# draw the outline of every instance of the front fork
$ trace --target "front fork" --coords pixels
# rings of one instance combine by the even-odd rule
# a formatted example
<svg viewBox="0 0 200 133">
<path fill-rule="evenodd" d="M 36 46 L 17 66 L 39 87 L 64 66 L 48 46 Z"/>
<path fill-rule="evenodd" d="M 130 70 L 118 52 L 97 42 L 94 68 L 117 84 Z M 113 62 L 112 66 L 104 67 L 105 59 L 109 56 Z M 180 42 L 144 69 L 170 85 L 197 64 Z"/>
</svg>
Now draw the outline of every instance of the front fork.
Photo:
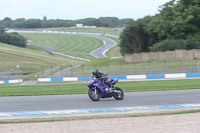
<svg viewBox="0 0 200 133">
<path fill-rule="evenodd" d="M 96 93 L 97 95 L 96 91 L 96 87 L 94 90 L 95 95 Z"/>
<path fill-rule="evenodd" d="M 96 96 L 97 92 L 96 86 L 95 88 L 91 88 L 89 89 L 94 90 L 94 93 Z"/>
</svg>

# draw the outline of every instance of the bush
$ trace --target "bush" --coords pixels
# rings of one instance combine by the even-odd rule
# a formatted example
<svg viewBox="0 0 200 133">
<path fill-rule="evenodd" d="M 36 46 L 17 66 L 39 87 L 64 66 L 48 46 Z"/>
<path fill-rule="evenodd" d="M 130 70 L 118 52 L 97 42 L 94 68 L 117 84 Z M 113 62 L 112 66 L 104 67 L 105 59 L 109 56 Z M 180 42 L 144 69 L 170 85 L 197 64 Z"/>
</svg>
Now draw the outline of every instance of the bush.
<svg viewBox="0 0 200 133">
<path fill-rule="evenodd" d="M 150 50 L 154 52 L 159 51 L 172 51 L 178 49 L 188 49 L 186 50 L 193 49 L 199 49 L 200 47 L 200 43 L 194 39 L 180 40 L 182 39 L 175 40 L 167 39 L 159 43 L 157 43 L 150 47 Z"/>
<path fill-rule="evenodd" d="M 26 45 L 26 43 L 24 37 L 20 35 L 17 33 L 0 33 L 0 42 L 16 46 L 21 47 L 25 47 Z"/>
<path fill-rule="evenodd" d="M 200 43 L 194 39 L 188 39 L 186 40 L 185 40 L 184 44 L 184 48 L 187 49 L 199 49 L 200 47 Z"/>
</svg>

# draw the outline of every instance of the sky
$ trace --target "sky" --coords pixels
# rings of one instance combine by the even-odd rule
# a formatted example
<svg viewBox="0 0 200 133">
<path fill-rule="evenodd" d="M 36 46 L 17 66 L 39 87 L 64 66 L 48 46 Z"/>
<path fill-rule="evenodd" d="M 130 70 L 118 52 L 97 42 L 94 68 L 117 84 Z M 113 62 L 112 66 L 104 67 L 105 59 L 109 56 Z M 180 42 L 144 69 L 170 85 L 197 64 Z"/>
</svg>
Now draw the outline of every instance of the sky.
<svg viewBox="0 0 200 133">
<path fill-rule="evenodd" d="M 55 19 L 74 20 L 88 18 L 111 17 L 117 17 L 120 19 L 127 18 L 131 18 L 135 20 L 142 18 L 149 15 L 153 16 L 154 15 L 159 12 L 158 10 L 160 6 L 171 0 L 0 0 L 0 20 L 4 19 L 5 17 L 9 17 L 13 20 L 14 20 L 18 18 L 33 19 L 31 18 L 41 19 L 45 16 L 49 19 Z"/>
</svg>

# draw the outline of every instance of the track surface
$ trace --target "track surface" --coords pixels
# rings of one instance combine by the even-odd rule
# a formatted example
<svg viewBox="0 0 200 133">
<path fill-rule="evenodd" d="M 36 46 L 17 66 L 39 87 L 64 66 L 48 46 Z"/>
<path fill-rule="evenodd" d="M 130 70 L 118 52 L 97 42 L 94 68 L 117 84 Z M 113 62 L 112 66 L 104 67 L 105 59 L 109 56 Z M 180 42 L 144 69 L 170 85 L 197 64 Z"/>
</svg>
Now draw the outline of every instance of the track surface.
<svg viewBox="0 0 200 133">
<path fill-rule="evenodd" d="M 59 110 L 81 109 L 98 108 L 120 107 L 135 106 L 160 105 L 180 104 L 191 103 L 200 103 L 200 89 L 195 89 L 193 90 L 180 90 L 170 91 L 138 92 L 133 92 L 125 93 L 125 99 L 121 101 L 114 100 L 114 98 L 104 99 L 102 99 L 98 102 L 94 102 L 89 99 L 87 95 L 88 94 L 72 95 L 58 95 L 38 96 L 29 96 L 7 97 L 0 97 L 0 112 L 8 112 L 29 111 L 38 111 Z"/>
<path fill-rule="evenodd" d="M 90 37 L 93 37 L 103 41 L 104 42 L 104 46 L 101 47 L 94 50 L 89 53 L 96 58 L 102 58 L 107 56 L 105 54 L 106 52 L 107 51 L 116 45 L 118 44 L 113 40 L 105 37 L 95 36 L 91 36 L 90 34 Z"/>
</svg>

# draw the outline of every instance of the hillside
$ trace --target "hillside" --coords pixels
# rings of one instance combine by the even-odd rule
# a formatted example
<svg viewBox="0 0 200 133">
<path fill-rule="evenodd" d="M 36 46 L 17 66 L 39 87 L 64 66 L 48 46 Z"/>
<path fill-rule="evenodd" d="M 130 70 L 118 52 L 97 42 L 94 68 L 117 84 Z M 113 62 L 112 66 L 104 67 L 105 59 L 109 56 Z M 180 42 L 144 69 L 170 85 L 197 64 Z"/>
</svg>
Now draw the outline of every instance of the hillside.
<svg viewBox="0 0 200 133">
<path fill-rule="evenodd" d="M 84 62 L 79 60 L 74 60 L 70 58 L 53 55 L 42 53 L 32 50 L 30 50 L 13 46 L 1 43 L 0 44 L 0 61 L 1 59 L 0 71 L 5 72 L 7 71 L 8 73 L 10 70 L 14 70 L 18 69 L 15 67 L 18 65 L 20 70 L 21 70 L 25 73 L 34 73 L 32 74 L 40 73 L 42 67 L 49 68 L 51 67 L 52 68 L 54 67 L 63 65 L 63 67 L 66 67 L 71 65 L 72 64 L 80 64 Z"/>
</svg>

